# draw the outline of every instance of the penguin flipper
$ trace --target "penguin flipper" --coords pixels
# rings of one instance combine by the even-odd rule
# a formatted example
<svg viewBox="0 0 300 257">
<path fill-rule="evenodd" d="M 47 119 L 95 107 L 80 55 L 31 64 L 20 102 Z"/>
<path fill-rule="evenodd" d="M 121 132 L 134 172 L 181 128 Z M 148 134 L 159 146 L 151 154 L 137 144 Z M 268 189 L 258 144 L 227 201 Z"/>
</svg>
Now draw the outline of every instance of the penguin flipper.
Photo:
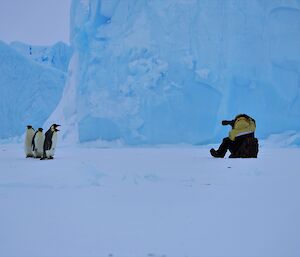
<svg viewBox="0 0 300 257">
<path fill-rule="evenodd" d="M 32 151 L 34 151 L 35 147 L 35 139 L 37 132 L 38 131 L 36 131 L 32 139 Z"/>
<path fill-rule="evenodd" d="M 51 149 L 52 145 L 52 140 L 46 140 L 45 138 L 44 145 L 44 151 L 49 150 Z"/>
</svg>

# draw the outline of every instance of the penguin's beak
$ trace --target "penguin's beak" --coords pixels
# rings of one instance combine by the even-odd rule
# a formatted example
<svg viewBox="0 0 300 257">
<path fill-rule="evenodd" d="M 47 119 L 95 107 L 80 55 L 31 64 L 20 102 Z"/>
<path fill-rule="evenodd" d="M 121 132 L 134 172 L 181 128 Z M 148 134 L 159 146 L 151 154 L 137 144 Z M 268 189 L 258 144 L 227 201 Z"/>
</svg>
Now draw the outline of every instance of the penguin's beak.
<svg viewBox="0 0 300 257">
<path fill-rule="evenodd" d="M 55 131 L 58 132 L 56 131 L 61 131 L 56 128 L 62 125 L 56 125 Z"/>
</svg>

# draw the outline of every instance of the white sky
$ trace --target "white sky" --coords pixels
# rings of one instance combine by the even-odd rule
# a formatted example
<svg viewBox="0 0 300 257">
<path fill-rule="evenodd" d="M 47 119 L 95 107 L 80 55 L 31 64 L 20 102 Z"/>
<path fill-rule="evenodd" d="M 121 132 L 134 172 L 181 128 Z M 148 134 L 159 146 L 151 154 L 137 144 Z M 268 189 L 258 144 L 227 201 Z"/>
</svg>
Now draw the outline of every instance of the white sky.
<svg viewBox="0 0 300 257">
<path fill-rule="evenodd" d="M 31 44 L 40 45 L 50 45 L 58 41 L 63 41 L 69 44 L 69 16 L 71 0 L 0 0 L 0 40 L 8 43 L 12 41 L 20 41 Z"/>
</svg>

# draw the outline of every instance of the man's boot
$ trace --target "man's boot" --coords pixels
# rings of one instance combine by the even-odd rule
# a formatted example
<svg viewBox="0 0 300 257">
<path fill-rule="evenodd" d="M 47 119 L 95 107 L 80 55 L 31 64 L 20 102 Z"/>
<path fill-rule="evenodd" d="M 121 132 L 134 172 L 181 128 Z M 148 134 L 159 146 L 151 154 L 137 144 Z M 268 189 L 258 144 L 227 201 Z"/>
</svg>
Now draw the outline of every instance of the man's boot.
<svg viewBox="0 0 300 257">
<path fill-rule="evenodd" d="M 212 148 L 211 150 L 210 148 L 210 152 L 213 157 L 218 158 L 222 158 L 225 156 L 221 156 L 223 155 L 219 153 L 221 152 L 219 152 Z"/>
<path fill-rule="evenodd" d="M 227 137 L 228 138 L 224 138 L 221 144 L 218 149 L 219 150 L 216 150 L 212 148 L 210 151 L 210 152 L 213 157 L 220 158 L 224 158 L 225 155 L 228 149 L 232 143 L 232 141 Z"/>
</svg>

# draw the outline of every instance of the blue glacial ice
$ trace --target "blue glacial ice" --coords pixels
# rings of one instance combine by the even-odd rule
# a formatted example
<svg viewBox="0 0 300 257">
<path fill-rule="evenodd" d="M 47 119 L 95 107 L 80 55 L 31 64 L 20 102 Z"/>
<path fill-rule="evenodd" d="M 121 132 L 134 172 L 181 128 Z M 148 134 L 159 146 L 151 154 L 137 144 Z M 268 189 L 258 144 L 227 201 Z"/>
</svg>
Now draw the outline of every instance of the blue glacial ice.
<svg viewBox="0 0 300 257">
<path fill-rule="evenodd" d="M 31 45 L 21 42 L 16 41 L 11 43 L 10 42 L 10 46 L 18 52 L 34 61 L 47 66 L 55 68 L 64 72 L 67 72 L 68 67 L 72 53 L 72 50 L 70 46 L 62 42 L 58 42 L 51 46 L 39 46 Z"/>
<path fill-rule="evenodd" d="M 215 141 L 226 135 L 228 129 L 220 126 L 220 120 L 230 118 L 239 113 L 247 113 L 257 120 L 257 135 L 261 137 L 291 129 L 300 130 L 300 1 L 262 0 L 240 1 L 234 0 L 138 0 L 73 0 L 71 10 L 71 31 L 70 39 L 74 52 L 69 70 L 70 76 L 60 103 L 47 122 L 61 120 L 64 126 L 63 137 L 71 141 L 84 142 L 98 139 L 106 141 L 120 140 L 127 144 L 159 144 L 188 143 L 195 144 Z"/>
<path fill-rule="evenodd" d="M 0 135 L 0 139 L 4 139 L 21 136 L 24 133 L 26 125 L 31 124 L 36 128 L 41 127 L 46 120 L 56 107 L 61 97 L 66 79 L 66 73 L 58 69 L 48 65 L 44 65 L 26 56 L 0 40 L 0 118 L 1 124 Z"/>
</svg>

